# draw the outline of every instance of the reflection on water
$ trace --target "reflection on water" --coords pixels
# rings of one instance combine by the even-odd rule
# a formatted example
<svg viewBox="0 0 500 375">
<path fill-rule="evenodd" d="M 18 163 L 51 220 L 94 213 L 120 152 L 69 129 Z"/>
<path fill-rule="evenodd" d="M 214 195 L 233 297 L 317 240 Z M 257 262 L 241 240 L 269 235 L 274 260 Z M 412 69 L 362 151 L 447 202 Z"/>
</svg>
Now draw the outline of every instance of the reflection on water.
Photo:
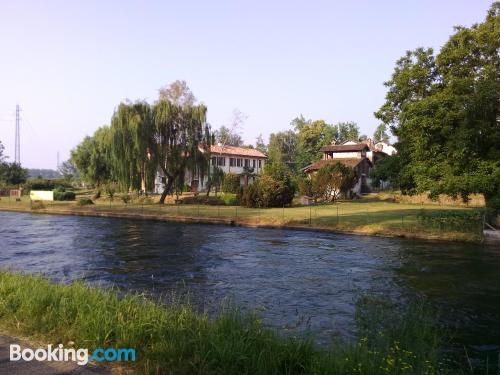
<svg viewBox="0 0 500 375">
<path fill-rule="evenodd" d="M 228 298 L 244 309 L 258 311 L 268 326 L 283 328 L 292 333 L 310 332 L 321 342 L 326 342 L 337 333 L 349 338 L 354 332 L 353 319 L 354 303 L 359 293 L 376 293 L 404 301 L 405 296 L 423 294 L 440 309 L 447 325 L 456 329 L 456 342 L 469 344 L 474 348 L 493 348 L 500 344 L 500 250 L 480 245 L 430 242 L 321 233 L 200 225 L 192 225 L 97 218 L 21 214 L 0 212 L 0 266 L 45 273 L 58 280 L 85 279 L 90 282 L 155 293 L 190 292 L 192 301 L 198 306 L 214 310 L 223 299 Z"/>
</svg>

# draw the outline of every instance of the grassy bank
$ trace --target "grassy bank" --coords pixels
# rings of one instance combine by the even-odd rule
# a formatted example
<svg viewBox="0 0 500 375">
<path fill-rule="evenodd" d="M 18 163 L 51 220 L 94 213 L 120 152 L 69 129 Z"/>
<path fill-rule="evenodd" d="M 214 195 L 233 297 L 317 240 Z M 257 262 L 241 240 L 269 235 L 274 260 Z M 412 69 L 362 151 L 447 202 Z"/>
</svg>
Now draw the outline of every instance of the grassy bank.
<svg viewBox="0 0 500 375">
<path fill-rule="evenodd" d="M 372 195 L 359 200 L 345 201 L 334 204 L 307 206 L 295 205 L 291 207 L 266 209 L 248 208 L 237 206 L 219 206 L 188 204 L 173 204 L 159 205 L 148 199 L 126 203 L 118 199 L 98 199 L 93 205 L 81 207 L 75 202 L 51 202 L 37 208 L 36 212 L 46 212 L 100 214 L 121 214 L 141 216 L 148 216 L 152 219 L 200 219 L 206 221 L 234 222 L 238 225 L 314 228 L 325 230 L 342 231 L 362 234 L 462 241 L 482 241 L 481 208 L 473 208 L 458 206 L 441 206 L 434 204 L 415 204 L 396 202 L 390 196 L 383 199 L 379 196 Z M 10 209 L 32 211 L 29 200 L 25 196 L 20 203 L 3 198 L 0 202 L 0 209 Z"/>
<path fill-rule="evenodd" d="M 279 333 L 263 328 L 258 318 L 241 314 L 234 310 L 222 310 L 218 316 L 210 318 L 204 314 L 196 313 L 189 304 L 177 302 L 161 304 L 139 295 L 127 295 L 120 298 L 116 291 L 91 288 L 79 282 L 69 285 L 55 284 L 41 277 L 0 271 L 0 327 L 11 334 L 27 336 L 42 342 L 58 344 L 74 341 L 76 347 L 93 348 L 99 347 L 134 348 L 138 351 L 138 359 L 133 368 L 137 373 L 211 374 L 438 374 L 438 336 L 432 319 L 422 303 L 401 312 L 388 303 L 368 298 L 361 298 L 357 310 L 359 340 L 354 344 L 335 343 L 329 348 L 320 349 L 307 340 L 281 337 Z"/>
</svg>

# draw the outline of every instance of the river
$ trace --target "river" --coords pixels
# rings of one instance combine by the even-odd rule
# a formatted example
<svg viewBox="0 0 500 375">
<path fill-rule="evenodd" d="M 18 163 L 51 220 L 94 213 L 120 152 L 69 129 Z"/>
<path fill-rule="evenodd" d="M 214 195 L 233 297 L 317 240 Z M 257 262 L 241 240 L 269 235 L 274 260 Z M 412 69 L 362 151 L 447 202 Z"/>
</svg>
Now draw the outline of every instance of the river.
<svg viewBox="0 0 500 375">
<path fill-rule="evenodd" d="M 60 282 L 82 279 L 97 285 L 114 285 L 127 290 L 143 291 L 154 294 L 189 293 L 194 305 L 212 310 L 217 309 L 222 301 L 228 300 L 248 311 L 255 311 L 262 316 L 266 325 L 293 334 L 311 334 L 319 344 L 327 342 L 334 336 L 352 337 L 355 333 L 353 317 L 356 298 L 363 293 L 377 294 L 405 301 L 405 296 L 423 295 L 440 310 L 444 320 L 454 333 L 455 343 L 466 345 L 473 351 L 494 351 L 500 349 L 500 249 L 478 244 L 435 242 L 289 230 L 262 229 L 209 225 L 196 225 L 116 219 L 0 212 L 0 267 L 45 274 Z"/>
</svg>

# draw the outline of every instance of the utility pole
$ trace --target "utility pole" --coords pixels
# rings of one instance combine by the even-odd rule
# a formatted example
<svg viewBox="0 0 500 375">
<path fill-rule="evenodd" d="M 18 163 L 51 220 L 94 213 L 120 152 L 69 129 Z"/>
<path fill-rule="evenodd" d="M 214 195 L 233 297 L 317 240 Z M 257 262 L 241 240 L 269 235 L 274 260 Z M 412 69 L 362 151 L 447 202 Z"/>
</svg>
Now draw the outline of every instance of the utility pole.
<svg viewBox="0 0 500 375">
<path fill-rule="evenodd" d="M 15 139 L 15 163 L 19 164 L 21 163 L 20 156 L 20 110 L 19 105 L 16 105 L 16 118 Z"/>
</svg>

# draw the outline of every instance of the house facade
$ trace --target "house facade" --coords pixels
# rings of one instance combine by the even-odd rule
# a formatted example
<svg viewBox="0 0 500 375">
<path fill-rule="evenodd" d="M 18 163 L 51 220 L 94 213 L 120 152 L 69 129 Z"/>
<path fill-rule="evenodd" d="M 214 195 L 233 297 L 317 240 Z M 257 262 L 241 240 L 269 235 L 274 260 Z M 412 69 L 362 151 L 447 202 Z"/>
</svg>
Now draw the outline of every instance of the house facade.
<svg viewBox="0 0 500 375">
<path fill-rule="evenodd" d="M 240 176 L 240 186 L 246 186 L 254 182 L 256 176 L 262 173 L 267 156 L 258 150 L 250 148 L 230 146 L 212 145 L 210 152 L 210 167 L 212 171 L 217 167 L 221 169 L 225 174 L 232 173 Z M 184 178 L 184 183 L 189 186 L 192 192 L 206 191 L 208 186 L 208 175 L 206 174 L 202 177 L 197 173 L 193 173 L 186 171 Z M 155 182 L 155 193 L 160 193 L 164 190 L 162 181 L 163 177 L 159 172 Z"/>
</svg>

